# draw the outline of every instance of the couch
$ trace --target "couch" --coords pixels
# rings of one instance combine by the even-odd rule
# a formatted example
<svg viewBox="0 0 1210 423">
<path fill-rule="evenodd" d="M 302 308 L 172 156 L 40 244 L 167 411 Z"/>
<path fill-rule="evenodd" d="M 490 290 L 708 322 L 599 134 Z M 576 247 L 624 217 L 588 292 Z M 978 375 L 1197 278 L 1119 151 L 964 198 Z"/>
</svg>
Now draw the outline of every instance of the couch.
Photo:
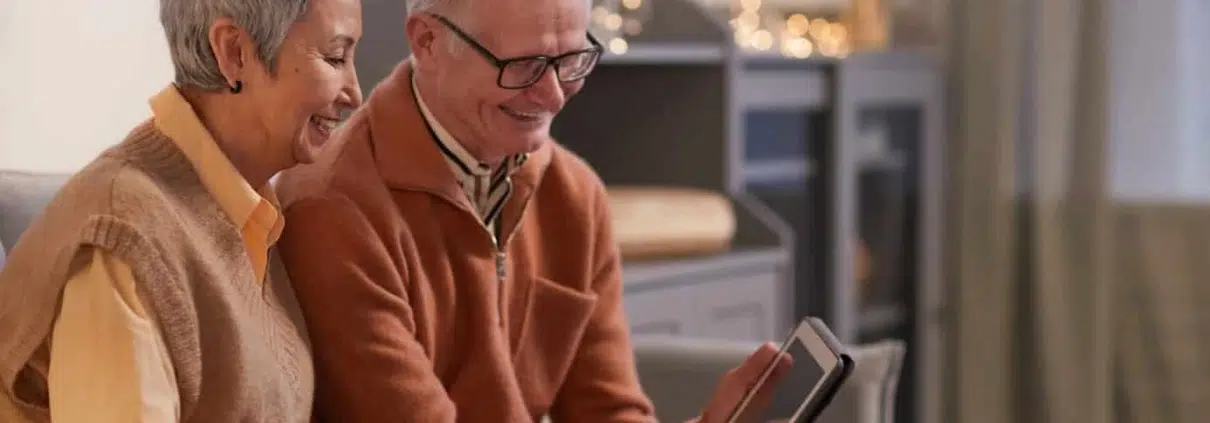
<svg viewBox="0 0 1210 423">
<path fill-rule="evenodd" d="M 682 422 L 696 415 L 712 394 L 718 381 L 727 370 L 739 364 L 757 347 L 756 343 L 674 337 L 657 337 L 635 336 L 634 343 L 638 370 L 643 388 L 656 406 L 657 416 L 660 422 Z M 820 416 L 817 423 L 893 423 L 895 400 L 899 376 L 905 352 L 905 344 L 897 340 L 888 340 L 849 348 L 857 364 L 852 375 L 832 403 Z"/>
<path fill-rule="evenodd" d="M 650 337 L 636 336 L 634 340 L 636 361 L 642 385 L 655 404 L 659 420 L 665 422 L 681 422 L 698 414 L 724 372 L 739 363 L 759 345 L 753 343 L 671 337 Z M 892 423 L 894 399 L 904 352 L 904 345 L 897 340 L 852 347 L 857 366 L 851 379 L 817 423 Z M 52 198 L 69 176 L 54 174 L 39 174 L 0 170 L 0 268 L 2 268 L 5 247 L 11 248 L 31 221 Z"/>
<path fill-rule="evenodd" d="M 55 174 L 38 174 L 34 173 L 0 170 L 0 246 L 0 251 L 12 248 L 23 231 L 53 197 L 59 188 L 67 179 L 69 175 Z"/>
</svg>

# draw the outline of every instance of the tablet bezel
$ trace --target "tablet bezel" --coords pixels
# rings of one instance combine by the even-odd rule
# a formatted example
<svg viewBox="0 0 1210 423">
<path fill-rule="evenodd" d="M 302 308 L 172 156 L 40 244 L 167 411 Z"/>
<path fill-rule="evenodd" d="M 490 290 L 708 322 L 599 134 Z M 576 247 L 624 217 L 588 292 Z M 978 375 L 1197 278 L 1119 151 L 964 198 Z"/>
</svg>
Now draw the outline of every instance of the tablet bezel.
<svg viewBox="0 0 1210 423">
<path fill-rule="evenodd" d="M 836 388 L 837 379 L 842 379 L 851 365 L 851 360 L 847 358 L 847 354 L 842 345 L 819 318 L 809 317 L 802 320 L 782 344 L 779 350 L 779 355 L 786 352 L 794 342 L 801 342 L 816 363 L 824 371 L 820 380 L 803 399 L 790 420 L 798 422 L 813 403 L 812 398 L 829 401 Z M 738 418 L 753 399 L 757 387 L 763 386 L 775 367 L 776 358 L 765 367 L 753 388 L 748 390 L 741 401 L 731 414 L 728 423 L 736 423 Z M 821 389 L 832 389 L 833 391 L 818 397 Z"/>
</svg>

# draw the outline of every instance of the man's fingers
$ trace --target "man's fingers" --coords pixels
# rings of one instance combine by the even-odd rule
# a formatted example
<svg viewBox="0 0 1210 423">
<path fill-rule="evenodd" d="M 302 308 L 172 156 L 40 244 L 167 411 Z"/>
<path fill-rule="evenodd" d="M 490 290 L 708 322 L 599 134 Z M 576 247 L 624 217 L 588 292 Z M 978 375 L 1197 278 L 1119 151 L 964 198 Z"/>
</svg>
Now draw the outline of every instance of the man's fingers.
<svg viewBox="0 0 1210 423">
<path fill-rule="evenodd" d="M 763 386 L 765 388 L 775 386 L 786 376 L 790 373 L 790 370 L 793 365 L 793 357 L 788 353 L 780 353 L 778 358 L 776 358 L 777 362 Z"/>
<path fill-rule="evenodd" d="M 750 414 L 766 408 L 773 386 L 787 373 L 792 361 L 789 355 L 780 351 L 775 343 L 767 343 L 762 345 L 752 353 L 738 366 L 728 371 L 722 379 L 710 403 L 705 409 L 700 422 L 718 423 L 711 419 L 724 418 L 735 412 L 735 408 L 746 394 L 753 391 L 765 371 L 772 363 L 774 366 L 767 381 L 757 389 L 752 403 L 745 414 Z M 742 416 L 740 422 L 749 422 L 750 418 Z"/>
<path fill-rule="evenodd" d="M 764 343 L 746 359 L 741 365 L 734 369 L 732 376 L 738 381 L 743 381 L 745 385 L 750 386 L 756 382 L 764 371 L 774 360 L 778 356 L 779 350 L 773 343 Z"/>
</svg>

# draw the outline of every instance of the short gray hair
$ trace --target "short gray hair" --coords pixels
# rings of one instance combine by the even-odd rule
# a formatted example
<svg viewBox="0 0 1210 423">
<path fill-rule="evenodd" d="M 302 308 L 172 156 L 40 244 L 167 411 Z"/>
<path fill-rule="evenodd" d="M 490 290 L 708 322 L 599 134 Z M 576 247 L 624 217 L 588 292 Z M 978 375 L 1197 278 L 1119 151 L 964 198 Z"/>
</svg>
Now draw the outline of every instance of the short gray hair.
<svg viewBox="0 0 1210 423">
<path fill-rule="evenodd" d="M 256 56 L 271 72 L 275 70 L 276 58 L 291 26 L 305 14 L 309 0 L 160 0 L 160 19 L 165 31 L 174 69 L 176 83 L 206 90 L 220 90 L 228 88 L 228 82 L 221 72 L 209 41 L 209 29 L 216 19 L 228 17 L 249 34 L 256 48 Z"/>
<path fill-rule="evenodd" d="M 456 5 L 465 0 L 407 0 L 406 4 L 408 13 L 410 14 L 422 12 L 432 12 L 448 8 Z"/>
</svg>

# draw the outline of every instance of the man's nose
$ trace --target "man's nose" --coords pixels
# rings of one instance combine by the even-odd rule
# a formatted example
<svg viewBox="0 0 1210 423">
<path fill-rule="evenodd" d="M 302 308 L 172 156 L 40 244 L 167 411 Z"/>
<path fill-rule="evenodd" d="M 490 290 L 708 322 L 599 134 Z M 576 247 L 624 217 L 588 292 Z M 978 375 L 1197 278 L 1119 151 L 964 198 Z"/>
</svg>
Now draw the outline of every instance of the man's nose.
<svg viewBox="0 0 1210 423">
<path fill-rule="evenodd" d="M 526 95 L 533 101 L 544 107 L 547 110 L 559 110 L 563 106 L 566 97 L 554 67 L 548 67 L 534 84 L 526 88 Z"/>
</svg>

